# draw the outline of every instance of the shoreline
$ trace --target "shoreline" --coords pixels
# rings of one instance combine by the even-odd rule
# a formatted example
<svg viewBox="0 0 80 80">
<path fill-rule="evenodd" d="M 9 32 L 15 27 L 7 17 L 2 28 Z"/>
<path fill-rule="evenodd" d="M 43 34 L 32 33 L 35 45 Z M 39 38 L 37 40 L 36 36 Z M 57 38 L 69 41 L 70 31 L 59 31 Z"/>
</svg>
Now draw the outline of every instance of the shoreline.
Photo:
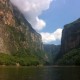
<svg viewBox="0 0 80 80">
<path fill-rule="evenodd" d="M 62 66 L 58 65 L 46 66 L 24 66 L 18 65 L 20 66 L 12 65 L 0 65 L 0 67 L 29 67 L 40 68 L 38 67 L 42 68 L 47 67 L 45 68 L 50 67 L 56 68 L 61 67 L 80 67 L 80 66 L 71 65 L 69 66 L 70 65 Z"/>
</svg>

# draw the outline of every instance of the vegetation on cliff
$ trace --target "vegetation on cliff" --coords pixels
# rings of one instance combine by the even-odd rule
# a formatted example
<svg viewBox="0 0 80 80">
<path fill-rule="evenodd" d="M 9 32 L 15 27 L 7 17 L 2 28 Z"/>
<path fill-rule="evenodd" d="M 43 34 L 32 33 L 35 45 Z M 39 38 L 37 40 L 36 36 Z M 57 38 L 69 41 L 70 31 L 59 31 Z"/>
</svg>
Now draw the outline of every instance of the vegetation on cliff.
<svg viewBox="0 0 80 80">
<path fill-rule="evenodd" d="M 76 48 L 78 49 L 74 49 L 70 51 L 64 55 L 63 56 L 57 63 L 57 64 L 64 65 L 80 65 L 80 48 Z"/>
<path fill-rule="evenodd" d="M 18 64 L 22 66 L 31 66 L 44 65 L 46 64 L 46 62 L 44 58 L 41 56 L 44 56 L 44 52 L 42 51 L 36 51 L 38 52 L 35 51 L 30 49 L 30 51 L 28 48 L 27 50 L 16 52 L 18 53 L 12 54 L 14 55 L 8 54 L 0 53 L 0 65 L 14 65 Z"/>
</svg>

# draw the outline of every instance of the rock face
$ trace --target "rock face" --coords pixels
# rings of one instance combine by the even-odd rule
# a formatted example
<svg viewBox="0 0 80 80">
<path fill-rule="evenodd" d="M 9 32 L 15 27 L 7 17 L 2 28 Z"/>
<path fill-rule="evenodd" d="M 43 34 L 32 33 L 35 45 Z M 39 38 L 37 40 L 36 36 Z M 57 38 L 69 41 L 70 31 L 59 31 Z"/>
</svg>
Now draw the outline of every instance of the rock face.
<svg viewBox="0 0 80 80">
<path fill-rule="evenodd" d="M 15 53 L 18 51 L 22 49 L 30 49 L 41 50 L 43 49 L 42 38 L 41 40 L 41 35 L 39 34 L 35 31 L 24 17 L 17 8 L 12 5 L 9 0 L 0 0 L 0 53 L 8 53 L 6 54 Z"/>
<path fill-rule="evenodd" d="M 60 45 L 48 44 L 44 44 L 44 50 L 47 54 L 49 61 L 52 65 L 53 63 L 54 65 L 55 59 L 60 49 Z"/>
<path fill-rule="evenodd" d="M 63 30 L 62 35 L 61 45 L 60 56 L 62 53 L 62 55 L 66 53 L 75 48 L 76 48 L 80 47 L 80 19 L 77 19 L 77 20 L 69 24 L 65 25 Z"/>
</svg>

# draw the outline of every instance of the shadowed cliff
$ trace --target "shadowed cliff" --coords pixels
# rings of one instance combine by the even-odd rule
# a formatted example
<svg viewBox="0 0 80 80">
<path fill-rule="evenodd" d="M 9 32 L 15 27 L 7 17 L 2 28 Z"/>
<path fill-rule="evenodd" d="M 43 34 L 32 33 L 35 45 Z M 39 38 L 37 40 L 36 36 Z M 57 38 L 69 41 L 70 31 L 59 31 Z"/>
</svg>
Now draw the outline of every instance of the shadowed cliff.
<svg viewBox="0 0 80 80">
<path fill-rule="evenodd" d="M 57 59 L 61 59 L 58 61 L 58 64 L 69 65 L 80 65 L 80 18 L 75 21 L 69 24 L 65 25 L 63 30 L 62 33 L 61 46 L 60 51 L 57 57 Z"/>
</svg>

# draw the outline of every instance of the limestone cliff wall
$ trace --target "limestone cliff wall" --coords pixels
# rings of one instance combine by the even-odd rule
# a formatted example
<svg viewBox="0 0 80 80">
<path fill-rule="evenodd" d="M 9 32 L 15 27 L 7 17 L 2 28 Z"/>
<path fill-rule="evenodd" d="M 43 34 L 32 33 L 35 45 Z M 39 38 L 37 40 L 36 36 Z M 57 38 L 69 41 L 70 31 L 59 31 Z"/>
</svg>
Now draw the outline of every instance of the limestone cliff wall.
<svg viewBox="0 0 80 80">
<path fill-rule="evenodd" d="M 14 6 L 11 4 L 9 0 L 0 0 L 0 53 L 15 53 L 20 50 L 23 49 L 31 49 L 29 48 L 37 50 L 42 50 L 43 48 L 42 39 L 40 34 L 35 31 L 29 23 L 24 17 L 22 13 Z"/>
</svg>

